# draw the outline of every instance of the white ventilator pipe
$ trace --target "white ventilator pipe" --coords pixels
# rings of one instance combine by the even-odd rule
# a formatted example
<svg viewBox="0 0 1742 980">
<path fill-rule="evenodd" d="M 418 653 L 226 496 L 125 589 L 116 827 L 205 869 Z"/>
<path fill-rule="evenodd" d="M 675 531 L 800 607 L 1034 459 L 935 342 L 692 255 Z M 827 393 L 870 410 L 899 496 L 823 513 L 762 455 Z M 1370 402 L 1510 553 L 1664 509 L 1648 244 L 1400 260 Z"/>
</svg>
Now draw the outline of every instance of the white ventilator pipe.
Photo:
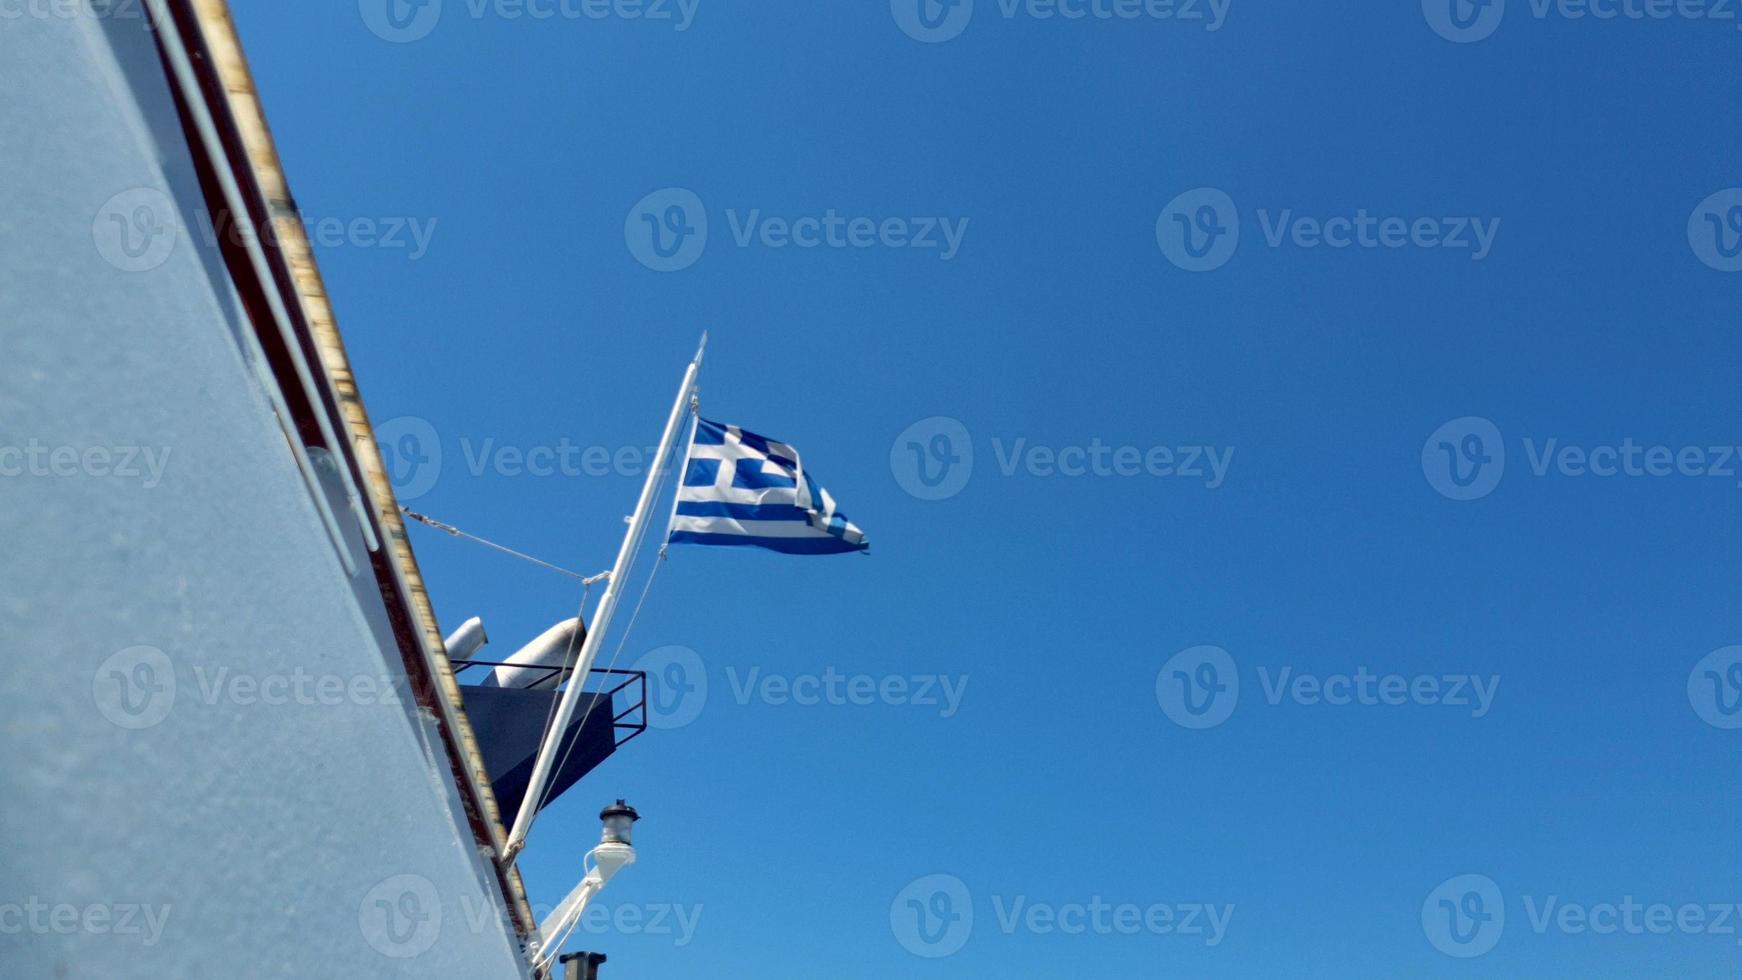
<svg viewBox="0 0 1742 980">
<path fill-rule="evenodd" d="M 471 617 L 443 641 L 449 661 L 467 661 L 489 642 L 481 618 Z"/>
<path fill-rule="evenodd" d="M 654 464 L 647 477 L 627 531 L 584 642 L 573 675 L 577 679 L 565 689 L 554 720 L 542 742 L 525 795 L 504 846 L 504 862 L 512 862 L 523 847 L 556 759 L 557 752 L 576 708 L 583 684 L 579 682 L 593 668 L 633 560 L 654 517 L 653 504 L 667 472 L 669 458 L 695 387 L 707 339 L 704 332 L 701 345 L 686 372 L 669 414 Z"/>
<path fill-rule="evenodd" d="M 480 686 L 525 689 L 554 689 L 565 674 L 553 669 L 571 667 L 579 655 L 581 621 L 577 616 L 556 624 L 508 658 L 504 663 L 514 665 L 495 667 Z"/>
</svg>

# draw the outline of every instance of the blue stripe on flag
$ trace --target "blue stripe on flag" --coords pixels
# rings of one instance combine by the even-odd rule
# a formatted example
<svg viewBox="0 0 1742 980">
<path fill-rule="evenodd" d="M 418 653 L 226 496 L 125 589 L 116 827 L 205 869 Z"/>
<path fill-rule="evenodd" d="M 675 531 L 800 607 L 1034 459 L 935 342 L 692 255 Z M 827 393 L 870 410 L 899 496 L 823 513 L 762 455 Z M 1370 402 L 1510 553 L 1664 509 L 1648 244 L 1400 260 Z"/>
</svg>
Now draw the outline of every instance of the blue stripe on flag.
<svg viewBox="0 0 1742 980">
<path fill-rule="evenodd" d="M 685 543 L 703 545 L 755 547 L 787 554 L 810 555 L 849 553 L 868 550 L 868 544 L 851 544 L 832 536 L 809 538 L 784 538 L 756 537 L 734 534 L 675 531 L 670 536 L 671 544 Z"/>
<path fill-rule="evenodd" d="M 785 504 L 741 504 L 711 501 L 699 501 L 681 500 L 677 506 L 677 515 L 683 516 L 728 518 L 741 521 L 778 521 L 809 522 L 810 512 L 796 506 Z"/>
<path fill-rule="evenodd" d="M 798 484 L 793 476 L 769 468 L 767 459 L 736 459 L 732 487 L 740 489 L 794 489 Z"/>
<path fill-rule="evenodd" d="M 742 443 L 763 456 L 771 456 L 773 452 L 766 438 L 756 434 L 740 429 L 739 436 Z"/>
</svg>

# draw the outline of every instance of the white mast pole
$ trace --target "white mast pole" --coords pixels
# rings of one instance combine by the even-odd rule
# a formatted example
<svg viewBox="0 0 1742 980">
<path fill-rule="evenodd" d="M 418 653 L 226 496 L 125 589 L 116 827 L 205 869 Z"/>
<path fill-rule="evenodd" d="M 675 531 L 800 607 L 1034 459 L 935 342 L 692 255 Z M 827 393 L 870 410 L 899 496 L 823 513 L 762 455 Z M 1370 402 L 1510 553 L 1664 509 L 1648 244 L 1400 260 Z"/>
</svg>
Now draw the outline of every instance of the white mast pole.
<svg viewBox="0 0 1742 980">
<path fill-rule="evenodd" d="M 684 412 L 688 410 L 708 337 L 704 334 L 694 359 L 688 368 L 666 424 L 654 466 L 649 472 L 609 579 L 596 610 L 551 727 L 542 741 L 526 793 L 504 847 L 504 862 L 513 862 L 523 846 L 555 761 L 556 753 L 576 707 L 584 682 L 595 661 L 606 634 L 631 563 L 653 518 L 652 509 L 667 470 L 667 461 L 680 430 Z"/>
</svg>

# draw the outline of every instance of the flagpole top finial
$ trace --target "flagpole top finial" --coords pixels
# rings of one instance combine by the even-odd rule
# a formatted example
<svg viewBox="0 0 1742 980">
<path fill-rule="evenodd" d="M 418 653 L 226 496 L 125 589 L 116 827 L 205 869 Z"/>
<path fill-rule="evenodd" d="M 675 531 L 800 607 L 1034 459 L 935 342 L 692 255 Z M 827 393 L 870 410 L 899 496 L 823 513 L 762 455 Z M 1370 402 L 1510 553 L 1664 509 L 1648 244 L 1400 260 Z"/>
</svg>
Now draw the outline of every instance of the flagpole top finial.
<svg viewBox="0 0 1742 980">
<path fill-rule="evenodd" d="M 708 332 L 704 330 L 699 343 L 697 352 L 694 360 L 699 363 L 702 359 L 704 354 L 708 339 Z"/>
</svg>

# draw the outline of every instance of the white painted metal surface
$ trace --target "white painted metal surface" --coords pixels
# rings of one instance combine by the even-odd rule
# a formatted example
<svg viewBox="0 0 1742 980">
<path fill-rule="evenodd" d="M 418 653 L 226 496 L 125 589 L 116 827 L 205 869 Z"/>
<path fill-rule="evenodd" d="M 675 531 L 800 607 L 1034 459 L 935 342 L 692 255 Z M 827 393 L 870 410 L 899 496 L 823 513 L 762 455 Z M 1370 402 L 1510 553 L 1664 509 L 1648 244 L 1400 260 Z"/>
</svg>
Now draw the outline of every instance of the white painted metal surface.
<svg viewBox="0 0 1742 980">
<path fill-rule="evenodd" d="M 0 32 L 0 85 L 10 94 L 0 125 L 0 397 L 0 449 L 17 449 L 24 468 L 0 477 L 0 627 L 8 654 L 0 679 L 0 841 L 0 905 L 21 911 L 23 930 L 0 935 L 6 976 L 199 977 L 523 977 L 527 971 L 490 868 L 469 832 L 446 753 L 430 719 L 412 705 L 361 527 L 341 513 L 342 540 L 332 539 L 322 488 L 309 486 L 222 262 L 201 227 L 204 205 L 152 36 L 140 20 L 78 15 L 10 18 Z"/>
</svg>

